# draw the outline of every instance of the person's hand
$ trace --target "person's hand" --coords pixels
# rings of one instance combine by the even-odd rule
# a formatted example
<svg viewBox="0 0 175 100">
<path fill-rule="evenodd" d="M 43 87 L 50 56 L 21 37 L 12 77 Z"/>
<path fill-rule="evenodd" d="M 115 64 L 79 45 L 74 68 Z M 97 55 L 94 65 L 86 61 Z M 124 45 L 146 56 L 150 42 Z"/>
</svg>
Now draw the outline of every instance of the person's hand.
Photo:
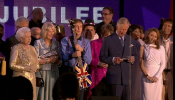
<svg viewBox="0 0 175 100">
<path fill-rule="evenodd" d="M 134 63 L 135 59 L 134 55 L 133 57 L 132 55 L 130 58 L 129 56 L 128 62 L 133 63 Z"/>
<path fill-rule="evenodd" d="M 38 71 L 37 70 L 37 66 L 29 66 L 31 67 L 31 71 L 34 72 Z"/>
<path fill-rule="evenodd" d="M 154 82 L 152 77 L 148 76 L 146 77 L 149 81 Z"/>
<path fill-rule="evenodd" d="M 114 63 L 119 64 L 124 60 L 119 57 L 115 57 L 114 59 Z"/>
<path fill-rule="evenodd" d="M 158 80 L 158 78 L 154 76 L 155 77 L 152 77 L 153 82 L 157 82 Z"/>
<path fill-rule="evenodd" d="M 77 51 L 81 51 L 82 53 L 83 49 L 78 43 L 76 46 L 75 44 L 75 48 Z"/>
<path fill-rule="evenodd" d="M 101 67 L 105 68 L 108 68 L 108 64 L 105 64 Z"/>
<path fill-rule="evenodd" d="M 72 57 L 81 57 L 81 51 L 75 51 L 72 55 Z"/>
<path fill-rule="evenodd" d="M 37 61 L 39 61 L 39 64 L 43 65 L 41 64 L 46 64 L 46 60 L 43 58 L 41 58 Z"/>
<path fill-rule="evenodd" d="M 107 66 L 109 65 L 102 62 L 98 62 L 98 66 L 105 68 L 109 67 Z"/>
<path fill-rule="evenodd" d="M 54 63 L 58 60 L 58 56 L 51 56 L 50 59 L 50 63 Z"/>
</svg>

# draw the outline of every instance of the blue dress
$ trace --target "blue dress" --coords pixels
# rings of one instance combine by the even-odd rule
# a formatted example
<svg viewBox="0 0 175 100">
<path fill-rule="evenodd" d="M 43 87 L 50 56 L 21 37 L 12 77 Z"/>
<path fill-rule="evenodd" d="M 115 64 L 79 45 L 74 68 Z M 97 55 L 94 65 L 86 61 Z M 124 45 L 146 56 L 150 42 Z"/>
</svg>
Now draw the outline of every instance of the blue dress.
<svg viewBox="0 0 175 100">
<path fill-rule="evenodd" d="M 52 97 L 52 90 L 54 85 L 56 81 L 59 76 L 59 70 L 57 65 L 55 64 L 47 63 L 49 64 L 40 65 L 40 71 L 41 72 L 44 82 L 44 87 L 37 87 L 36 91 L 37 95 L 37 100 L 53 100 Z M 48 52 L 51 50 L 55 50 L 59 56 L 59 58 L 61 57 L 60 54 L 59 43 L 55 40 L 52 39 L 52 41 L 51 46 L 47 46 L 44 41 L 43 39 L 38 39 L 40 40 L 36 40 L 34 46 L 37 52 L 38 57 L 39 56 Z M 37 72 L 36 73 L 36 77 L 41 77 L 40 73 L 39 72 L 39 71 Z"/>
</svg>

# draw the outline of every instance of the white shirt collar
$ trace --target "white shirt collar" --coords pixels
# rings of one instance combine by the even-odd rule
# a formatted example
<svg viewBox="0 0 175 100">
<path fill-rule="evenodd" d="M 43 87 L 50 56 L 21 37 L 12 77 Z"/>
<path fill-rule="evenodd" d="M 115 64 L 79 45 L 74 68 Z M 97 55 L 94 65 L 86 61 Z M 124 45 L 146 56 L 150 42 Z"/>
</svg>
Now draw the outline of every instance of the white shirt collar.
<svg viewBox="0 0 175 100">
<path fill-rule="evenodd" d="M 166 40 L 163 36 L 163 41 L 167 42 L 170 41 L 170 37 Z"/>
<path fill-rule="evenodd" d="M 116 29 L 116 33 L 119 37 L 120 40 L 121 38 L 118 34 Z M 122 38 L 124 41 L 124 36 Z"/>
</svg>

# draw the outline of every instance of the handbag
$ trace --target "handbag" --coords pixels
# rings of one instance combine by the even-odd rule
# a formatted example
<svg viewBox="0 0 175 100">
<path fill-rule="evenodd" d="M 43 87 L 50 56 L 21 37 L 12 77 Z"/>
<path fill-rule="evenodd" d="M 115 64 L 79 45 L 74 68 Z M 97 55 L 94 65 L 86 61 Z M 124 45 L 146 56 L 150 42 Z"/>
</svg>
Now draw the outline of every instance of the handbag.
<svg viewBox="0 0 175 100">
<path fill-rule="evenodd" d="M 44 87 L 44 81 L 42 77 L 41 72 L 39 70 L 39 72 L 41 76 L 41 77 L 36 77 L 36 86 L 39 87 Z"/>
</svg>

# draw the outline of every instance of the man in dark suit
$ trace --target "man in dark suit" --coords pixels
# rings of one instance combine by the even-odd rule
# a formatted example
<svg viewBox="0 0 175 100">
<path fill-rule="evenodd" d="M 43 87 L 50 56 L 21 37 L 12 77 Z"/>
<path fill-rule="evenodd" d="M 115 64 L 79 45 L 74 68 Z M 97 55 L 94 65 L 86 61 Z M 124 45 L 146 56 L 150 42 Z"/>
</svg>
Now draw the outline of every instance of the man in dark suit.
<svg viewBox="0 0 175 100">
<path fill-rule="evenodd" d="M 6 49 L 6 45 L 5 41 L 2 40 L 2 38 L 4 35 L 4 26 L 0 24 L 0 51 L 4 56 L 7 52 Z"/>
<path fill-rule="evenodd" d="M 6 56 L 7 66 L 7 76 L 9 76 L 9 78 L 12 77 L 12 73 L 13 71 L 9 68 L 9 64 L 10 56 L 11 48 L 15 45 L 19 43 L 19 42 L 16 38 L 16 36 L 15 38 L 16 33 L 10 37 L 6 39 L 7 48 L 7 52 L 5 56 Z M 16 31 L 20 28 L 24 27 L 28 27 L 29 23 L 28 19 L 24 17 L 20 16 L 22 17 L 20 17 L 15 21 L 15 25 L 17 29 Z"/>
<path fill-rule="evenodd" d="M 98 23 L 96 26 L 96 32 L 101 39 L 101 31 L 100 31 L 102 26 L 106 24 L 109 24 L 113 26 L 115 31 L 116 29 L 116 22 L 112 20 L 114 15 L 114 10 L 110 7 L 104 7 L 101 15 L 102 15 L 103 22 Z"/>
<path fill-rule="evenodd" d="M 136 52 L 135 40 L 134 39 L 129 37 L 129 35 L 126 35 L 126 33 L 130 25 L 130 23 L 127 18 L 122 17 L 122 18 L 119 19 L 116 26 L 117 31 L 113 34 L 105 38 L 105 39 L 102 46 L 100 54 L 100 61 L 105 63 L 109 65 L 108 66 L 106 77 L 108 86 L 110 93 L 111 96 L 120 96 L 121 100 L 129 100 L 129 65 L 130 63 L 133 64 L 137 55 Z M 132 57 L 130 55 L 129 51 L 131 48 L 131 53 Z M 129 58 L 125 59 L 122 59 L 126 57 L 127 57 Z M 130 41 L 131 39 L 131 43 Z"/>
<path fill-rule="evenodd" d="M 41 8 L 35 8 L 32 12 L 32 18 L 30 22 L 29 23 L 29 28 L 31 29 L 33 27 L 39 27 L 41 30 L 41 28 L 43 25 L 42 21 L 43 19 L 43 12 Z"/>
</svg>

